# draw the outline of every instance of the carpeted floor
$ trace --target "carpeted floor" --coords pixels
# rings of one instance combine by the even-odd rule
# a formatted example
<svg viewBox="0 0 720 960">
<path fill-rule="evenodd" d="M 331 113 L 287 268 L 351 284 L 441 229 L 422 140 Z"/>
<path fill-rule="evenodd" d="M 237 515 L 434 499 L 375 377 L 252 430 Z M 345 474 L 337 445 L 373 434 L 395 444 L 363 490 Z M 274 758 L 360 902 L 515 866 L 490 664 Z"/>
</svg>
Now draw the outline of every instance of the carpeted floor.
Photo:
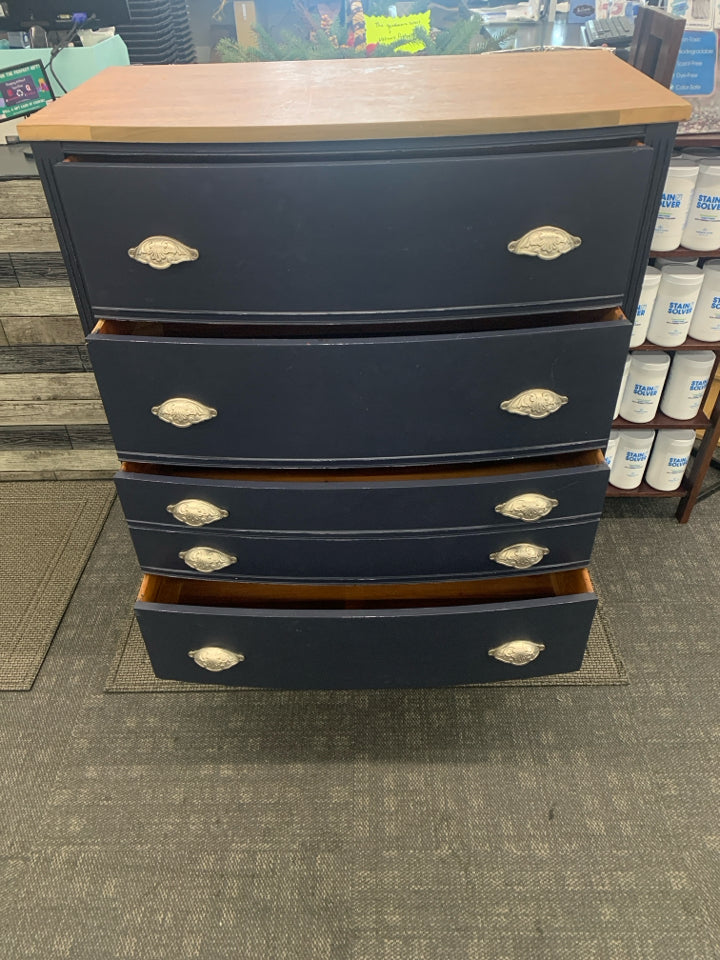
<svg viewBox="0 0 720 960">
<path fill-rule="evenodd" d="M 30 690 L 76 585 L 103 525 L 115 495 L 114 485 L 108 481 L 49 482 L 7 482 L 0 485 L 0 690 Z"/>
<path fill-rule="evenodd" d="M 0 748 L 3 761 L 0 938 L 3 960 L 226 960 L 688 960 L 720 958 L 720 875 L 717 579 L 720 509 L 719 495 L 699 505 L 688 528 L 675 525 L 672 502 L 609 502 L 596 547 L 593 574 L 632 681 L 629 686 L 492 688 L 356 693 L 272 693 L 104 694 L 103 690 L 137 585 L 138 569 L 125 561 L 128 537 L 115 504 L 32 691 L 0 694 Z"/>
</svg>

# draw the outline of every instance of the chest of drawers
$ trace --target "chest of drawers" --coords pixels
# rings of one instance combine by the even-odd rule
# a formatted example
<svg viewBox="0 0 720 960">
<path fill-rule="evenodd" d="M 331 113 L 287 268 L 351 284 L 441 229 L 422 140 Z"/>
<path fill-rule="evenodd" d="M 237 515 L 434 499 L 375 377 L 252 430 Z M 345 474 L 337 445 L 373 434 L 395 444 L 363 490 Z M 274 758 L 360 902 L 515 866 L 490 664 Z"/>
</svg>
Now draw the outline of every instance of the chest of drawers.
<svg viewBox="0 0 720 960">
<path fill-rule="evenodd" d="M 86 330 L 91 358 L 123 468 L 115 479 L 145 578 L 135 608 L 158 676 L 252 687 L 347 688 L 463 684 L 576 670 L 580 666 L 596 602 L 587 570 L 608 476 L 603 456 L 647 251 L 676 124 L 690 112 L 686 103 L 607 53 L 565 52 L 390 61 L 192 66 L 107 71 L 25 123 L 22 136 L 32 141 Z"/>
</svg>

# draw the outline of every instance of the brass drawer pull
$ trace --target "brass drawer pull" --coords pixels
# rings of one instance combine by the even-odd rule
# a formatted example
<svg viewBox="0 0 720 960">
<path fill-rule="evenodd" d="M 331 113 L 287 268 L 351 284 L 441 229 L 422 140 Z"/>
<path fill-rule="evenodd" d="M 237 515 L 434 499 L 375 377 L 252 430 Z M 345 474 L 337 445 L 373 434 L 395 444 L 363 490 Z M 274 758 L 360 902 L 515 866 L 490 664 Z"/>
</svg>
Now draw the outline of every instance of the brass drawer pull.
<svg viewBox="0 0 720 960">
<path fill-rule="evenodd" d="M 499 661 L 516 666 L 523 666 L 535 660 L 544 649 L 546 645 L 527 640 L 515 640 L 503 644 L 488 651 L 489 656 L 493 657 Z"/>
<path fill-rule="evenodd" d="M 171 504 L 166 507 L 167 511 L 172 514 L 174 518 L 191 527 L 200 527 L 228 517 L 228 511 L 203 500 L 197 499 L 185 499 L 175 504 Z"/>
<path fill-rule="evenodd" d="M 534 493 L 529 493 L 516 496 L 496 506 L 494 511 L 504 516 L 525 521 L 534 521 L 549 514 L 560 503 L 557 499 Z"/>
<path fill-rule="evenodd" d="M 575 249 L 581 245 L 582 241 L 580 237 L 574 236 L 560 227 L 547 225 L 530 230 L 519 239 L 508 243 L 508 249 L 512 254 L 534 256 L 544 260 L 553 260 Z"/>
<path fill-rule="evenodd" d="M 231 668 L 245 660 L 245 656 L 223 648 L 215 646 L 206 646 L 195 650 L 189 651 L 188 655 L 194 660 L 196 664 L 202 668 L 212 672 L 220 672 Z"/>
<path fill-rule="evenodd" d="M 209 407 L 197 401 L 187 398 L 178 397 L 168 399 L 161 404 L 151 408 L 151 412 L 163 421 L 179 428 L 186 428 L 196 424 L 216 417 L 218 412 L 215 408 Z"/>
<path fill-rule="evenodd" d="M 550 552 L 548 548 L 528 543 L 517 543 L 498 552 L 490 554 L 490 559 L 499 564 L 521 570 L 530 568 L 538 563 Z"/>
<path fill-rule="evenodd" d="M 186 565 L 200 572 L 214 572 L 229 566 L 237 562 L 237 557 L 214 548 L 198 546 L 179 553 L 179 557 L 184 561 Z"/>
<path fill-rule="evenodd" d="M 164 270 L 179 263 L 194 261 L 199 258 L 199 251 L 186 245 L 177 239 L 164 235 L 155 235 L 145 239 L 139 245 L 128 250 L 128 254 L 131 258 L 156 270 Z"/>
<path fill-rule="evenodd" d="M 533 419 L 539 419 L 544 418 L 558 410 L 568 402 L 568 397 L 559 394 L 552 390 L 544 388 L 536 388 L 523 391 L 511 399 L 502 402 L 500 406 L 503 411 L 522 416 L 527 416 Z"/>
</svg>

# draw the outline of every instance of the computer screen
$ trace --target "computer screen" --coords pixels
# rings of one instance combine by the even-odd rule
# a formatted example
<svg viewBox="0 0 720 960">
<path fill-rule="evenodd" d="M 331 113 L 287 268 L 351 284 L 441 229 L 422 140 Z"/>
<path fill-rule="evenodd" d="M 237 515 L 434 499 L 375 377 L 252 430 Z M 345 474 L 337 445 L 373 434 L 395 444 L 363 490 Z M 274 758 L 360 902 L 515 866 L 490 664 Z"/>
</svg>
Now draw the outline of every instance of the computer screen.
<svg viewBox="0 0 720 960">
<path fill-rule="evenodd" d="M 42 108 L 49 101 L 55 99 L 50 87 L 46 73 L 41 61 L 37 60 L 12 67 L 0 69 L 0 121 L 24 116 Z"/>
</svg>

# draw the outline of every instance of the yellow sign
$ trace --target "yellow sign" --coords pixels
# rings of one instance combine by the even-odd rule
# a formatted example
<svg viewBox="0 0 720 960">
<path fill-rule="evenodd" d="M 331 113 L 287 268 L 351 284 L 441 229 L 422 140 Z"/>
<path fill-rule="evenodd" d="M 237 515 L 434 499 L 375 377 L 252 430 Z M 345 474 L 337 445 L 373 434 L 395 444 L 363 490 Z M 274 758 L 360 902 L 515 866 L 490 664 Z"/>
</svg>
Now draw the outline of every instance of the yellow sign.
<svg viewBox="0 0 720 960">
<path fill-rule="evenodd" d="M 405 39 L 411 41 L 396 48 L 401 51 L 414 52 L 424 49 L 425 45 L 422 41 L 413 39 L 416 29 L 420 28 L 429 34 L 431 13 L 428 11 L 395 18 L 383 16 L 365 16 L 366 32 L 366 41 L 368 45 L 374 44 L 391 45 Z"/>
</svg>

